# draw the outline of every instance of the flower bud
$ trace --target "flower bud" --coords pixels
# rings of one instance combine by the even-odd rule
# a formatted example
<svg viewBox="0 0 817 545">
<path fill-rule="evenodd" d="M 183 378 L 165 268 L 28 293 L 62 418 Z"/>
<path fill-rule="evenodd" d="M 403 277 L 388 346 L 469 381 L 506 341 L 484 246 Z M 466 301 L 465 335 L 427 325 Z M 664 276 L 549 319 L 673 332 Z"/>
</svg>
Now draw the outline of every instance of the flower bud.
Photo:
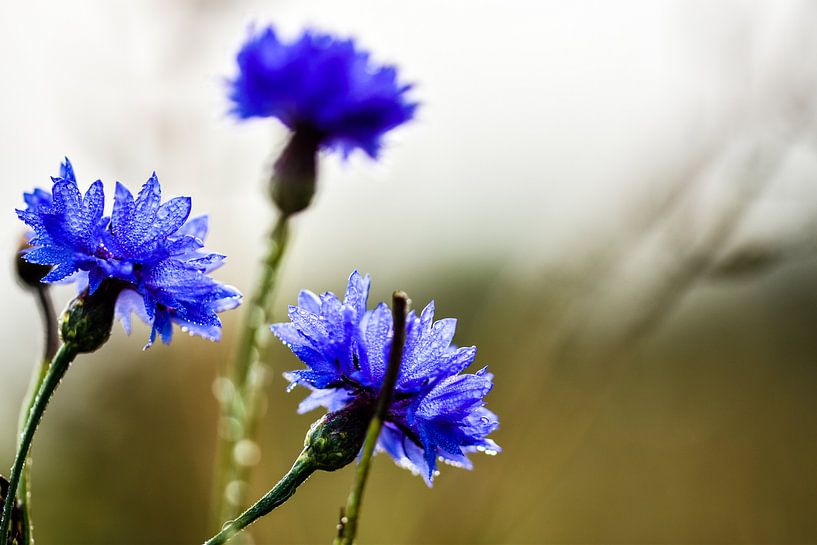
<svg viewBox="0 0 817 545">
<path fill-rule="evenodd" d="M 373 403 L 361 402 L 355 402 L 340 410 L 326 414 L 319 420 L 312 424 L 306 436 L 304 453 L 314 465 L 316 469 L 327 471 L 334 471 L 347 465 L 355 459 L 363 444 L 373 412 Z"/>
<path fill-rule="evenodd" d="M 317 170 L 317 159 L 318 151 L 321 140 L 320 134 L 311 127 L 297 128 L 293 133 L 287 145 L 275 163 L 271 181 L 271 195 L 273 200 L 283 214 L 288 216 L 301 211 L 309 206 L 315 193 Z"/>
<path fill-rule="evenodd" d="M 12 509 L 11 514 L 11 521 L 8 541 L 8 545 L 22 545 L 24 541 L 23 538 L 23 523 L 22 512 L 16 504 Z M 0 512 L 7 500 L 7 495 L 9 484 L 8 480 L 4 477 L 0 475 Z"/>
<path fill-rule="evenodd" d="M 28 243 L 26 236 L 22 237 L 15 256 L 15 268 L 18 281 L 23 287 L 38 289 L 44 285 L 40 282 L 51 270 L 52 266 L 30 263 L 23 258 L 23 252 L 31 247 Z"/>
<path fill-rule="evenodd" d="M 94 293 L 90 295 L 87 289 L 70 302 L 60 318 L 60 329 L 63 342 L 72 345 L 77 352 L 82 353 L 94 352 L 108 340 L 112 329 L 114 317 L 114 310 L 117 298 L 122 289 L 122 285 L 114 280 L 104 280 Z"/>
</svg>

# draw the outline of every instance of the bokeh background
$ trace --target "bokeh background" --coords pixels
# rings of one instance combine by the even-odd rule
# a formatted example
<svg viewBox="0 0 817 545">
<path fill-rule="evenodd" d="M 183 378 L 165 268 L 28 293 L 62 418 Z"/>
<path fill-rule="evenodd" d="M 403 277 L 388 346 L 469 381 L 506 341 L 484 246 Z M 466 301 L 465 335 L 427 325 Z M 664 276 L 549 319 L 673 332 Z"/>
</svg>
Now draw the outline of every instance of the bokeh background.
<svg viewBox="0 0 817 545">
<path fill-rule="evenodd" d="M 281 319 L 300 288 L 340 291 L 354 267 L 374 275 L 372 301 L 384 300 L 395 287 L 409 292 L 418 308 L 435 298 L 439 316 L 459 317 L 458 345 L 478 344 L 478 359 L 497 375 L 488 405 L 501 416 L 500 456 L 477 456 L 474 472 L 445 467 L 432 490 L 383 456 L 376 459 L 359 535 L 361 543 L 800 543 L 817 541 L 817 78 L 817 4 L 810 1 L 363 1 L 92 0 L 55 2 L 35 1 L 0 3 L 0 203 L 3 311 L 0 315 L 0 467 L 11 465 L 18 407 L 42 346 L 34 299 L 15 284 L 10 263 L 22 227 L 13 214 L 24 190 L 47 185 L 64 154 L 71 158 L 83 185 L 101 177 L 110 193 L 116 179 L 137 187 L 156 169 L 167 195 L 191 195 L 195 212 L 211 215 L 210 247 L 231 257 L 217 276 L 249 293 L 273 212 L 265 199 L 264 178 L 286 135 L 274 122 L 237 123 L 226 116 L 225 81 L 249 22 L 273 22 L 290 37 L 307 25 L 357 37 L 377 58 L 397 63 L 423 105 L 417 121 L 391 135 L 382 160 L 323 158 L 318 202 L 299 218 L 275 305 Z M 177 334 L 171 346 L 141 351 L 147 328 L 126 337 L 119 328 L 105 349 L 77 361 L 55 397 L 36 440 L 33 485 L 38 544 L 199 543 L 207 536 L 217 410 L 211 384 L 233 352 L 240 311 L 225 314 L 224 340 L 219 345 Z M 257 543 L 328 543 L 353 476 L 350 469 L 313 477 L 287 505 L 252 528 Z M 252 495 L 263 494 L 288 468 L 314 415 L 295 415 L 302 392 L 285 393 L 282 378 L 271 383 Z M 275 373 L 300 365 L 285 349 L 271 353 Z M 69 286 L 55 291 L 60 307 L 73 295 Z"/>
</svg>

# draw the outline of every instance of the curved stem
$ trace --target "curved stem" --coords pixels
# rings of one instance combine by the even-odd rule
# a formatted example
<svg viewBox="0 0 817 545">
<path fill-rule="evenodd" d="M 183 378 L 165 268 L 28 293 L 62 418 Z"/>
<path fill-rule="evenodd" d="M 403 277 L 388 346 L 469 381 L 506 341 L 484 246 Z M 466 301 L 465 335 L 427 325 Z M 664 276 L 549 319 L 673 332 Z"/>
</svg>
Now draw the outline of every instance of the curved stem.
<svg viewBox="0 0 817 545">
<path fill-rule="evenodd" d="M 389 362 L 378 399 L 376 408 L 368 429 L 361 456 L 356 472 L 355 481 L 347 501 L 344 513 L 338 526 L 338 535 L 332 544 L 337 545 L 352 545 L 355 540 L 361 504 L 372 458 L 392 396 L 399 372 L 406 335 L 406 315 L 409 304 L 409 300 L 406 294 L 398 291 L 393 294 L 393 305 L 392 309 L 394 330 Z"/>
<path fill-rule="evenodd" d="M 216 535 L 206 541 L 204 545 L 219 545 L 226 542 L 242 530 L 286 501 L 294 494 L 298 486 L 304 482 L 316 469 L 313 463 L 304 452 L 298 458 L 287 474 L 264 496 L 238 517 L 226 523 Z"/>
<path fill-rule="evenodd" d="M 43 356 L 33 372 L 31 380 L 18 421 L 18 436 L 21 436 L 34 404 L 35 397 L 43 382 L 51 362 L 57 350 L 59 342 L 56 316 L 48 286 L 41 285 L 34 288 L 43 326 L 44 335 Z M 20 480 L 18 504 L 21 513 L 23 532 L 23 545 L 28 545 L 33 542 L 31 516 L 30 471 L 31 459 L 30 454 L 27 458 Z"/>
<path fill-rule="evenodd" d="M 38 306 L 43 324 L 44 336 L 44 348 L 43 361 L 50 362 L 53 358 L 58 349 L 59 341 L 56 315 L 48 286 L 44 285 L 40 285 L 35 290 L 37 298 Z"/>
<path fill-rule="evenodd" d="M 221 521 L 235 517 L 246 502 L 245 492 L 251 466 L 236 457 L 236 447 L 243 441 L 254 441 L 260 406 L 264 393 L 264 355 L 269 333 L 268 327 L 275 285 L 288 238 L 288 216 L 281 214 L 270 234 L 266 256 L 262 264 L 261 276 L 246 309 L 236 356 L 227 390 L 219 396 L 222 407 L 221 422 L 221 437 L 218 456 L 218 473 L 215 482 L 214 525 Z"/>
<path fill-rule="evenodd" d="M 12 508 L 14 504 L 10 499 L 15 497 L 36 429 L 43 416 L 48 403 L 68 368 L 77 354 L 76 348 L 70 344 L 63 344 L 55 354 L 44 380 L 36 395 L 20 439 L 10 476 L 7 497 L 9 501 L 5 501 L 0 528 L 0 543 L 7 543 Z"/>
</svg>

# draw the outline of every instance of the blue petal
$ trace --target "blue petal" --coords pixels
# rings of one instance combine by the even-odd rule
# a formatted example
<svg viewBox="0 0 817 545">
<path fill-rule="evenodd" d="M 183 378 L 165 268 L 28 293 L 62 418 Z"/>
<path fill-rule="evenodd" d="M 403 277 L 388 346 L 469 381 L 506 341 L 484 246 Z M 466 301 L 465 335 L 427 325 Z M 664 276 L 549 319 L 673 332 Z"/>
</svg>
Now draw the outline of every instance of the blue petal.
<svg viewBox="0 0 817 545">
<path fill-rule="evenodd" d="M 143 348 L 147 349 L 155 342 L 157 334 L 158 334 L 164 344 L 169 344 L 172 339 L 172 323 L 169 314 L 163 311 L 158 311 L 155 315 L 148 343 Z"/>
<path fill-rule="evenodd" d="M 289 306 L 288 313 L 289 317 L 293 324 L 304 335 L 311 340 L 318 341 L 326 339 L 328 336 L 327 328 L 325 323 L 318 314 L 312 313 L 295 306 Z"/>
<path fill-rule="evenodd" d="M 320 313 L 321 302 L 319 297 L 314 293 L 308 290 L 303 290 L 299 293 L 298 300 L 298 305 L 305 310 L 316 314 Z"/>
<path fill-rule="evenodd" d="M 144 302 L 144 298 L 135 291 L 130 289 L 125 289 L 120 293 L 115 306 L 115 318 L 121 322 L 126 334 L 130 335 L 132 328 L 131 315 L 136 314 L 144 323 L 149 324 L 151 320 L 146 311 Z"/>
<path fill-rule="evenodd" d="M 191 206 L 191 199 L 188 197 L 177 197 L 167 202 L 160 206 L 156 213 L 155 222 L 149 232 L 151 238 L 165 237 L 176 232 L 185 222 L 190 214 Z"/>
<path fill-rule="evenodd" d="M 27 250 L 23 255 L 24 259 L 30 263 L 45 265 L 56 265 L 68 261 L 73 262 L 73 252 L 64 248 L 52 247 L 40 247 Z"/>
<path fill-rule="evenodd" d="M 208 224 L 209 220 L 207 215 L 202 215 L 189 220 L 177 231 L 176 236 L 191 236 L 203 241 L 205 240 L 208 230 Z"/>
<path fill-rule="evenodd" d="M 80 204 L 82 200 L 82 196 L 77 186 L 76 182 L 72 182 L 64 180 L 57 180 L 54 184 L 52 191 L 54 206 L 57 213 L 78 213 L 80 208 Z"/>
<path fill-rule="evenodd" d="M 45 208 L 50 208 L 53 203 L 51 193 L 39 188 L 35 188 L 32 193 L 24 193 L 24 199 L 29 211 L 36 212 L 44 211 Z"/>
<path fill-rule="evenodd" d="M 272 324 L 271 330 L 300 360 L 314 371 L 327 376 L 322 382 L 332 382 L 339 378 L 338 371 L 332 360 L 327 360 L 321 352 L 315 349 L 309 339 L 305 336 L 292 324 Z"/>
<path fill-rule="evenodd" d="M 226 259 L 226 255 L 212 253 L 204 256 L 192 259 L 186 260 L 185 264 L 202 272 L 209 272 L 217 268 L 223 264 Z"/>
<path fill-rule="evenodd" d="M 82 209 L 82 218 L 85 230 L 91 230 L 102 220 L 104 205 L 104 190 L 102 182 L 98 180 L 89 187 L 83 200 Z"/>
<path fill-rule="evenodd" d="M 100 285 L 108 276 L 107 272 L 101 267 L 95 267 L 90 270 L 88 275 L 89 289 L 89 293 L 92 294 L 95 292 Z"/>
<path fill-rule="evenodd" d="M 203 243 L 199 238 L 188 235 L 185 235 L 174 239 L 167 244 L 166 249 L 168 255 L 181 258 L 180 259 L 185 258 L 188 254 L 192 255 L 196 255 L 196 252 L 203 247 Z M 218 254 L 209 254 L 213 256 Z"/>
<path fill-rule="evenodd" d="M 111 225 L 112 233 L 117 237 L 125 237 L 128 226 L 129 219 L 133 214 L 135 205 L 133 197 L 130 191 L 121 183 L 117 181 L 114 200 L 113 211 L 111 217 Z"/>
<path fill-rule="evenodd" d="M 367 349 L 360 357 L 361 371 L 372 384 L 380 384 L 383 379 L 391 347 L 392 331 L 392 316 L 391 309 L 384 303 L 380 303 L 376 309 L 371 313 L 366 322 L 365 337 Z"/>
<path fill-rule="evenodd" d="M 355 270 L 350 276 L 347 287 L 344 300 L 344 304 L 348 305 L 355 309 L 359 317 L 362 317 L 366 310 L 367 300 L 370 287 L 370 275 L 363 277 Z"/>
<path fill-rule="evenodd" d="M 333 412 L 341 409 L 349 403 L 353 397 L 349 392 L 341 389 L 330 388 L 328 389 L 316 389 L 300 403 L 297 410 L 298 414 L 303 414 L 311 411 L 318 407 L 322 407 L 326 408 L 328 412 Z"/>
<path fill-rule="evenodd" d="M 153 217 L 159 208 L 161 200 L 161 186 L 155 173 L 155 171 L 143 186 L 136 198 L 134 205 L 134 210 L 133 215 L 137 217 L 144 218 Z M 149 226 L 145 225 L 141 228 L 145 229 Z"/>
<path fill-rule="evenodd" d="M 41 281 L 45 283 L 53 283 L 68 277 L 73 274 L 78 270 L 77 266 L 72 262 L 65 262 L 58 265 L 47 274 Z"/>
<path fill-rule="evenodd" d="M 67 181 L 76 183 L 76 179 L 73 167 L 69 159 L 65 157 L 63 162 L 61 163 L 59 177 Z"/>
</svg>

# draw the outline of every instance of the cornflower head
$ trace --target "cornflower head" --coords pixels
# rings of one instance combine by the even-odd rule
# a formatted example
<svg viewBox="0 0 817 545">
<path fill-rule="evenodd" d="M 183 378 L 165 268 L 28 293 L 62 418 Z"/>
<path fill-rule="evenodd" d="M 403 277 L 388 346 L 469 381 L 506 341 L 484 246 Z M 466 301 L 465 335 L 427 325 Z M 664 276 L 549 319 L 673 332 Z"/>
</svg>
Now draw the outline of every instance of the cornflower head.
<svg viewBox="0 0 817 545">
<path fill-rule="evenodd" d="M 131 314 L 135 314 L 152 327 L 147 347 L 155 341 L 157 335 L 167 344 L 171 340 L 173 322 L 192 333 L 213 340 L 219 339 L 221 323 L 216 313 L 238 306 L 241 300 L 240 292 L 211 278 L 208 273 L 222 264 L 226 256 L 202 251 L 208 227 L 206 215 L 190 219 L 191 201 L 189 197 L 178 197 L 161 204 L 161 186 L 154 172 L 136 197 L 118 181 L 111 216 L 104 216 L 105 200 L 103 185 L 99 180 L 93 183 L 84 195 L 80 192 L 72 165 L 67 157 L 49 192 L 39 188 L 24 195 L 26 210 L 18 209 L 17 214 L 34 232 L 22 257 L 30 263 L 52 267 L 42 282 L 76 281 L 82 291 L 92 296 L 105 282 L 106 292 L 116 297 L 115 314 L 130 334 Z"/>
<path fill-rule="evenodd" d="M 282 41 L 272 26 L 258 30 L 252 29 L 237 55 L 238 73 L 228 82 L 232 114 L 239 119 L 274 117 L 292 131 L 292 138 L 275 166 L 274 178 L 278 179 L 272 190 L 273 198 L 284 213 L 292 214 L 308 206 L 314 191 L 314 180 L 316 173 L 316 155 L 319 149 L 339 150 L 345 157 L 358 148 L 373 158 L 377 158 L 384 134 L 410 120 L 414 115 L 418 105 L 406 96 L 412 85 L 399 82 L 396 66 L 374 64 L 368 52 L 359 48 L 352 38 L 344 39 L 328 34 L 308 30 L 291 42 Z"/>
<path fill-rule="evenodd" d="M 452 341 L 456 327 L 455 319 L 434 320 L 434 305 L 433 301 L 418 316 L 412 311 L 406 319 L 406 338 L 398 377 L 378 441 L 378 450 L 387 452 L 399 465 L 423 476 L 429 487 L 437 470 L 437 460 L 469 469 L 473 466 L 467 457 L 470 452 L 481 451 L 492 454 L 500 450 L 499 446 L 487 436 L 499 426 L 497 416 L 484 406 L 483 398 L 492 388 L 493 377 L 485 367 L 473 374 L 462 373 L 475 360 L 476 347 L 453 347 Z M 383 302 L 373 310 L 366 310 L 370 279 L 354 271 L 350 277 L 343 302 L 330 291 L 319 296 L 307 290 L 300 293 L 297 306 L 289 306 L 289 323 L 273 324 L 272 331 L 308 368 L 285 373 L 290 390 L 299 384 L 313 391 L 298 407 L 301 413 L 323 406 L 331 413 L 375 405 L 384 377 L 394 334 L 391 310 Z"/>
</svg>

